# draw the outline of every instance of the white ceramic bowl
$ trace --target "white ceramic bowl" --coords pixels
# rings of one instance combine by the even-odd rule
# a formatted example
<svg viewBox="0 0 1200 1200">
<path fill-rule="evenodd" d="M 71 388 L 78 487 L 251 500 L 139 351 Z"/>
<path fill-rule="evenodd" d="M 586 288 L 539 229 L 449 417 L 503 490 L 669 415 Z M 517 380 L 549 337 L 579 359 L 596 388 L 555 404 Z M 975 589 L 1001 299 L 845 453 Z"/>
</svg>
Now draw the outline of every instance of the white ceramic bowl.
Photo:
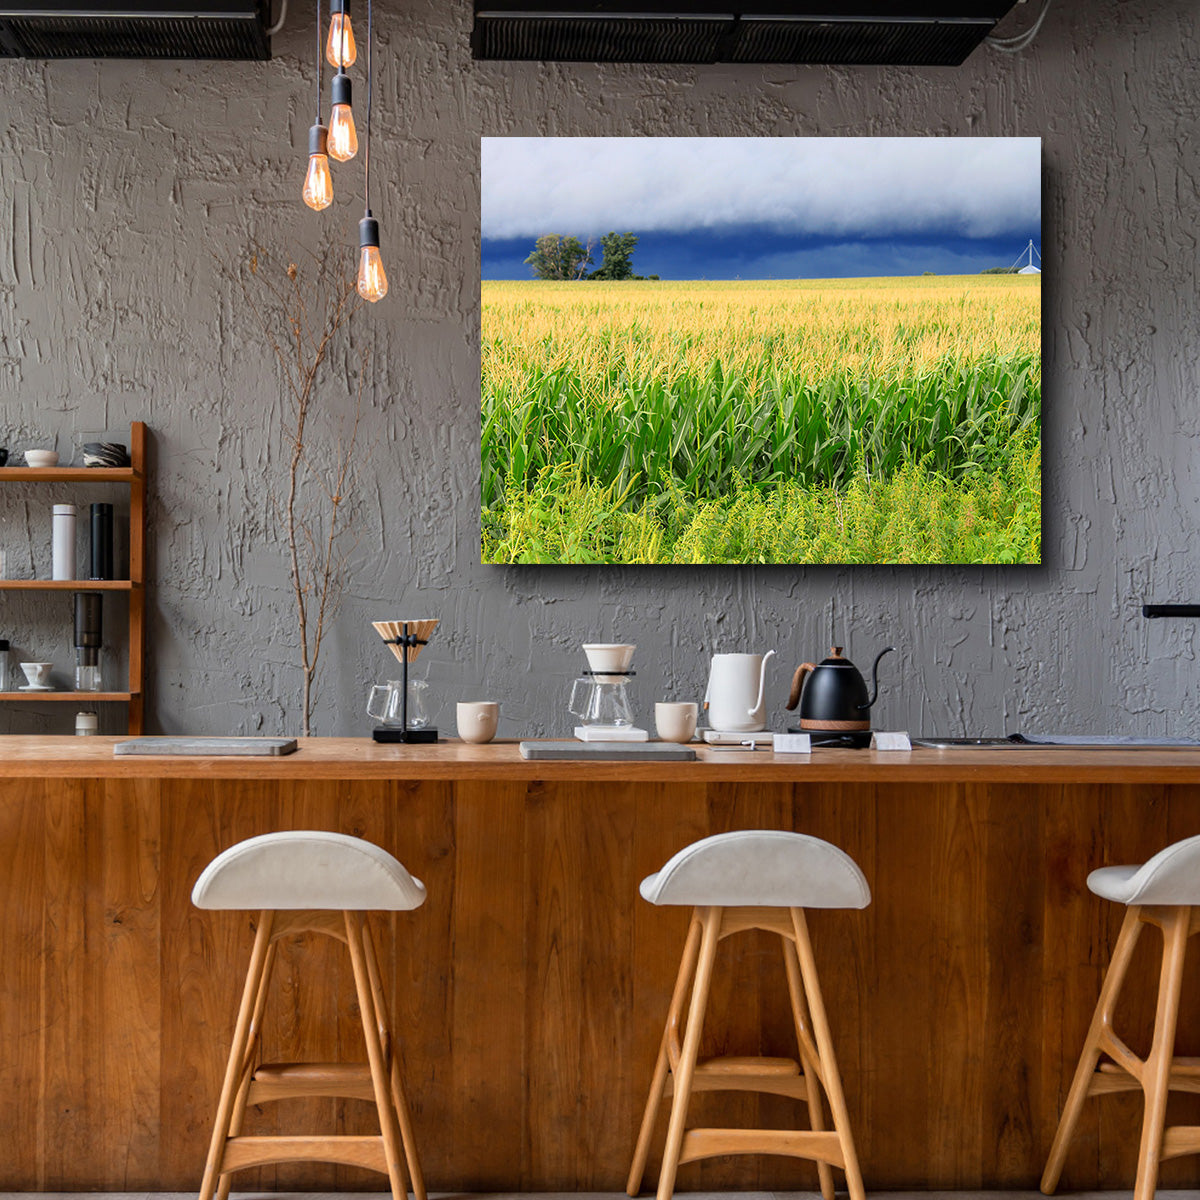
<svg viewBox="0 0 1200 1200">
<path fill-rule="evenodd" d="M 42 449 L 32 449 L 24 452 L 25 461 L 28 466 L 34 468 L 49 468 L 58 465 L 59 457 L 57 451 Z"/>
</svg>

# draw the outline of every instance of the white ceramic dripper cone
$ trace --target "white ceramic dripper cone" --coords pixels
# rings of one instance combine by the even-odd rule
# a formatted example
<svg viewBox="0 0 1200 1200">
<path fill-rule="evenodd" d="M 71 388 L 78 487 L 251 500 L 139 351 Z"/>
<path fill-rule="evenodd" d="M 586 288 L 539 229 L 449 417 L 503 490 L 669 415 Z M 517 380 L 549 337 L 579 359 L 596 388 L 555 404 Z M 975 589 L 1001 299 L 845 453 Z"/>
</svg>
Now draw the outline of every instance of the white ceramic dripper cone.
<svg viewBox="0 0 1200 1200">
<path fill-rule="evenodd" d="M 629 677 L 623 673 L 629 671 L 636 644 L 583 644 L 583 649 L 587 658 L 590 670 L 598 675 L 598 681 L 613 683 L 626 682 Z"/>
</svg>

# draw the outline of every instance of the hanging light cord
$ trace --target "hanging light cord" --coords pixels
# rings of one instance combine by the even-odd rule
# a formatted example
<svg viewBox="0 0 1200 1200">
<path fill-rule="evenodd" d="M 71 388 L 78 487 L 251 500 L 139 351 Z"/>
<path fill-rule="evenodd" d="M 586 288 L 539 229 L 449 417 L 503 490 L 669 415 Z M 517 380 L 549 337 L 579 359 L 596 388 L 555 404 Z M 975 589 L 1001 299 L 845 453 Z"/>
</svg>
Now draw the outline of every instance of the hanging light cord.
<svg viewBox="0 0 1200 1200">
<path fill-rule="evenodd" d="M 1009 37 L 987 37 L 986 44 L 993 49 L 1006 53 L 1017 53 L 1023 51 L 1031 45 L 1037 36 L 1051 7 L 1052 0 L 1043 0 L 1043 6 L 1037 18 L 1031 27 L 1022 33 Z"/>
<path fill-rule="evenodd" d="M 317 62 L 316 109 L 316 124 L 321 123 L 322 77 L 322 28 L 320 0 L 316 2 L 316 28 Z"/>
<path fill-rule="evenodd" d="M 371 112 L 372 108 L 373 82 L 372 53 L 373 42 L 372 31 L 372 0 L 368 0 L 367 9 L 367 102 L 366 125 L 366 140 L 364 158 L 365 183 L 364 190 L 366 213 L 370 213 L 370 201 L 369 197 L 370 179 Z"/>
<path fill-rule="evenodd" d="M 286 21 L 288 12 L 289 0 L 280 0 L 279 16 L 275 23 L 265 31 L 268 36 L 273 36 L 281 31 Z"/>
</svg>

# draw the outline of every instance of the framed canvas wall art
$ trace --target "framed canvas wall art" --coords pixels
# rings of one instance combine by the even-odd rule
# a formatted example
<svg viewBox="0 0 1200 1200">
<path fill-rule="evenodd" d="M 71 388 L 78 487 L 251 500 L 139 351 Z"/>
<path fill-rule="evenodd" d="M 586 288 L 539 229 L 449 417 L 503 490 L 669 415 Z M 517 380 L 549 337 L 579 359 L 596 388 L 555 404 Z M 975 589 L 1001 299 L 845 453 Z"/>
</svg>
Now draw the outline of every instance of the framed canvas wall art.
<svg viewBox="0 0 1200 1200">
<path fill-rule="evenodd" d="M 485 138 L 482 145 L 481 250 L 482 337 L 481 542 L 484 563 L 1037 563 L 1041 546 L 1041 140 L 1014 138 Z"/>
</svg>

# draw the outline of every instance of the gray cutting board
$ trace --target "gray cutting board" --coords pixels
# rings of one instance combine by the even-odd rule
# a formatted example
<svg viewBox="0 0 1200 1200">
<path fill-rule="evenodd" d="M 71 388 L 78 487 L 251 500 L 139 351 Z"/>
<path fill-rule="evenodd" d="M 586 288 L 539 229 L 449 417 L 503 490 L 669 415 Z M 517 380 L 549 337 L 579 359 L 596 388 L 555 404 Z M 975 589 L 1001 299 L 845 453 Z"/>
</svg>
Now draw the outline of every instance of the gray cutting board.
<svg viewBox="0 0 1200 1200">
<path fill-rule="evenodd" d="M 141 737 L 115 743 L 113 755 L 194 756 L 279 756 L 297 751 L 296 739 L 260 737 L 171 737 Z"/>
<path fill-rule="evenodd" d="M 649 742 L 638 743 L 624 742 L 583 742 L 576 740 L 556 741 L 521 741 L 520 746 L 521 757 L 532 760 L 639 761 L 695 761 L 696 751 L 687 746 L 671 743 Z"/>
</svg>

